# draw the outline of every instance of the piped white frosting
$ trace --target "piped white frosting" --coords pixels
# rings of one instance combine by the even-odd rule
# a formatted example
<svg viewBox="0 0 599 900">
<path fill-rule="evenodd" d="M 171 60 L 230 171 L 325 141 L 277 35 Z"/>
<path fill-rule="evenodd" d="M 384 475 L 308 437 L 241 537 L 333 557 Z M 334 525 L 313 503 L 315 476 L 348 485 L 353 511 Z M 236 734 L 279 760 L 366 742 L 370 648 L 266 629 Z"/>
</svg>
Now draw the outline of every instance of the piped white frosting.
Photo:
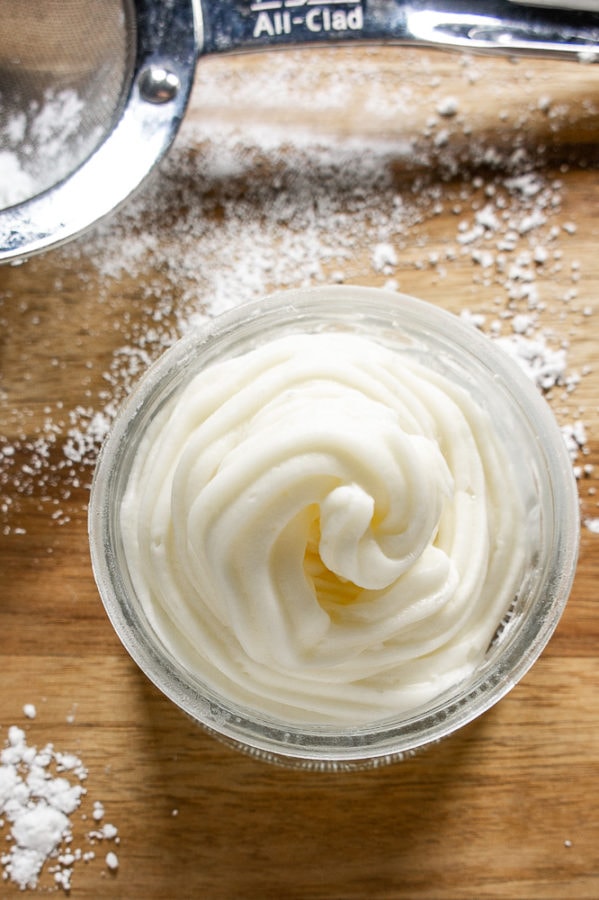
<svg viewBox="0 0 599 900">
<path fill-rule="evenodd" d="M 366 723 L 417 707 L 473 673 L 517 591 L 525 550 L 523 506 L 501 441 L 488 414 L 460 387 L 434 370 L 370 339 L 344 332 L 288 335 L 201 371 L 153 418 L 135 456 L 121 510 L 124 547 L 132 582 L 153 627 L 173 657 L 226 698 L 283 719 L 343 724 Z"/>
</svg>

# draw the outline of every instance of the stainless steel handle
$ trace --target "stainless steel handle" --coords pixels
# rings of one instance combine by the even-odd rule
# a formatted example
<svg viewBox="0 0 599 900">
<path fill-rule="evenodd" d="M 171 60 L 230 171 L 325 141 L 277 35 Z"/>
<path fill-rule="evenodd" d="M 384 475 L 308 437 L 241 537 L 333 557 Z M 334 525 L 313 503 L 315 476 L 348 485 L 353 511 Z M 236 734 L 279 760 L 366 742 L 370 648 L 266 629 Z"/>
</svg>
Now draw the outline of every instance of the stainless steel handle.
<svg viewBox="0 0 599 900">
<path fill-rule="evenodd" d="M 569 9 L 559 9 L 506 0 L 430 0 L 426 3 L 420 0 L 201 0 L 203 35 L 202 54 L 255 50 L 278 46 L 339 42 L 392 42 L 420 46 L 432 46 L 509 55 L 520 54 L 538 54 L 560 58 L 599 57 L 599 13 Z"/>
</svg>

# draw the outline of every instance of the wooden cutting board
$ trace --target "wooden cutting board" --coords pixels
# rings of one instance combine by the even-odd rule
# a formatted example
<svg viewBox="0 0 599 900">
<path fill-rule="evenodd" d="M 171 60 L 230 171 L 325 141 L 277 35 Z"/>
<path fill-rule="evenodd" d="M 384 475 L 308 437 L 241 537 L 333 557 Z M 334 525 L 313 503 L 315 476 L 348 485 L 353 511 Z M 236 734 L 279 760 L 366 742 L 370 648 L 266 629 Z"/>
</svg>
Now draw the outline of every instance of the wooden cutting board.
<svg viewBox="0 0 599 900">
<path fill-rule="evenodd" d="M 15 723 L 26 730 L 28 743 L 76 753 L 87 767 L 86 795 L 72 819 L 73 845 L 97 855 L 73 870 L 71 897 L 358 900 L 374 898 L 549 900 L 599 898 L 599 619 L 597 608 L 599 537 L 588 525 L 599 513 L 599 366 L 599 69 L 571 64 L 467 59 L 435 52 L 351 48 L 205 61 L 200 67 L 189 115 L 173 155 L 130 207 L 71 246 L 0 271 L 0 650 L 0 740 Z M 208 736 L 160 695 L 129 659 L 107 621 L 92 577 L 87 544 L 86 507 L 93 460 L 113 407 L 153 356 L 201 310 L 219 311 L 227 279 L 236 288 L 231 303 L 266 288 L 340 278 L 357 283 L 395 286 L 454 311 L 484 315 L 483 328 L 519 329 L 565 352 L 567 385 L 555 386 L 548 398 L 561 425 L 576 430 L 580 440 L 581 553 L 570 603 L 549 646 L 531 672 L 500 704 L 459 734 L 407 761 L 377 770 L 338 774 L 284 770 L 241 755 Z M 104 804 L 104 821 L 117 825 L 120 841 L 89 841 L 94 800 Z M 490 203 L 500 224 L 476 233 Z M 257 266 L 256 255 L 267 256 L 270 233 L 279 241 L 271 261 Z M 118 854 L 119 867 L 110 872 L 104 858 L 110 849 Z M 4 895 L 21 895 L 15 885 L 5 882 Z M 331 238 L 331 257 L 322 251 L 325 233 Z M 35 719 L 24 716 L 24 704 L 36 706 Z M 39 885 L 52 885 L 49 863 Z M 518 173 L 521 186 L 505 186 Z"/>
</svg>

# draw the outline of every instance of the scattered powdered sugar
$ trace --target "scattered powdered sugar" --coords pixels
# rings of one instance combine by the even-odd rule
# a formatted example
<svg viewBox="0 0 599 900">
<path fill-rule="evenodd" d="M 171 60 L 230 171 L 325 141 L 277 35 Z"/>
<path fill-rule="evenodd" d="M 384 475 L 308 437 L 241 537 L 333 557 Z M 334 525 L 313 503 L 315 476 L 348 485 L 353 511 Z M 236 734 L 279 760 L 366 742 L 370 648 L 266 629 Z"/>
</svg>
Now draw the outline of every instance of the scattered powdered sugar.
<svg viewBox="0 0 599 900">
<path fill-rule="evenodd" d="M 22 890 L 38 888 L 44 868 L 47 868 L 55 886 L 69 893 L 74 868 L 77 863 L 90 861 L 95 858 L 94 844 L 103 840 L 118 841 L 118 829 L 108 823 L 97 831 L 90 832 L 82 838 L 87 849 L 76 846 L 73 830 L 73 818 L 87 792 L 84 784 L 88 775 L 87 769 L 75 754 L 58 752 L 51 743 L 39 749 L 28 743 L 24 730 L 14 724 L 8 728 L 4 749 L 0 753 L 0 835 L 5 831 L 6 849 L 0 856 L 3 879 L 14 883 Z M 113 853 L 106 857 L 107 868 L 114 869 Z M 33 704 L 26 704 L 24 710 L 34 710 Z"/>
<path fill-rule="evenodd" d="M 553 348 L 547 345 L 547 341 L 543 335 L 536 335 L 531 338 L 523 336 L 516 326 L 516 333 L 508 336 L 497 337 L 495 342 L 516 361 L 536 386 L 542 390 L 548 390 L 557 385 L 563 384 L 566 378 L 567 368 L 567 356 L 564 348 Z"/>
<path fill-rule="evenodd" d="M 463 316 L 504 347 L 553 405 L 564 427 L 578 428 L 580 413 L 566 403 L 586 373 L 570 369 L 567 337 L 574 318 L 580 328 L 593 312 L 589 298 L 580 297 L 580 269 L 571 260 L 576 234 L 564 179 L 553 174 L 541 147 L 500 142 L 500 131 L 471 136 L 466 93 L 457 101 L 421 56 L 421 81 L 432 98 L 414 134 L 398 136 L 392 125 L 421 107 L 419 84 L 400 84 L 390 92 L 375 53 L 354 65 L 350 53 L 323 74 L 305 64 L 305 55 L 292 52 L 272 55 L 249 76 L 231 64 L 201 65 L 191 107 L 175 145 L 154 179 L 113 218 L 62 251 L 65 266 L 75 270 L 81 262 L 94 267 L 99 302 L 110 303 L 110 292 L 122 278 L 137 279 L 141 320 L 129 327 L 125 317 L 114 323 L 123 337 L 103 374 L 103 390 L 72 410 L 49 404 L 44 422 L 35 437 L 0 441 L 0 509 L 8 530 L 19 530 L 12 516 L 18 494 L 52 496 L 52 517 L 59 525 L 70 521 L 52 488 L 59 484 L 66 503 L 70 490 L 85 484 L 119 404 L 151 362 L 189 329 L 240 303 L 289 286 L 310 286 L 328 281 L 370 283 L 402 291 L 407 273 L 422 273 L 431 285 L 442 285 L 451 273 L 466 273 L 464 294 L 476 298 L 476 307 Z M 561 109 L 545 92 L 528 85 L 531 117 L 542 116 L 557 128 Z M 360 93 L 363 114 L 355 130 L 327 126 L 341 110 L 352 109 L 352 95 Z M 459 62 L 462 84 L 475 86 L 485 78 L 471 58 Z M 435 228 L 441 212 L 452 225 L 440 241 Z M 498 123 L 509 117 L 499 109 Z M 586 447 L 576 442 L 577 455 Z"/>
</svg>

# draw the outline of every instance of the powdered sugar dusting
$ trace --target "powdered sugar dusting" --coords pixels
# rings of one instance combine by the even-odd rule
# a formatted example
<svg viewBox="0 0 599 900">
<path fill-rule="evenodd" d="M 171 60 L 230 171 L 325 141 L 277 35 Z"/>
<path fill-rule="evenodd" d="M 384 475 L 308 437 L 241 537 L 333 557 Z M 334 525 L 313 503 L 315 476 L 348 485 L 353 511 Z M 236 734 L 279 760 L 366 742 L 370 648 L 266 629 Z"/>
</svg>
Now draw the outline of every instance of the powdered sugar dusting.
<svg viewBox="0 0 599 900">
<path fill-rule="evenodd" d="M 578 230 L 568 198 L 567 171 L 553 173 L 541 148 L 501 141 L 501 128 L 473 136 L 466 87 L 484 83 L 484 68 L 466 56 L 457 64 L 462 85 L 459 103 L 422 56 L 420 83 L 401 83 L 391 92 L 375 51 L 354 64 L 350 52 L 324 72 L 305 65 L 305 54 L 293 52 L 272 55 L 250 75 L 231 64 L 201 65 L 192 105 L 173 150 L 145 191 L 90 236 L 61 251 L 70 269 L 84 262 L 94 267 L 100 303 L 123 278 L 137 280 L 141 319 L 130 325 L 124 316 L 111 324 L 123 336 L 103 374 L 104 389 L 71 411 L 51 406 L 35 438 L 0 440 L 0 481 L 5 530 L 19 530 L 13 511 L 18 495 L 51 496 L 53 521 L 65 525 L 69 518 L 51 486 L 60 484 L 64 494 L 87 484 L 101 444 L 120 402 L 150 363 L 183 333 L 226 309 L 279 288 L 341 281 L 377 284 L 403 291 L 414 272 L 426 276 L 433 301 L 450 276 L 463 286 L 454 304 L 448 295 L 447 308 L 460 311 L 468 301 L 470 322 L 504 347 L 548 399 L 564 428 L 577 428 L 583 414 L 569 399 L 589 370 L 571 370 L 568 339 L 572 327 L 582 328 L 593 312 L 594 301 L 580 290 L 581 270 L 572 257 Z M 541 116 L 555 129 L 566 112 L 541 88 L 527 83 L 530 122 Z M 395 123 L 409 114 L 419 126 L 412 134 L 399 136 Z M 579 466 L 587 445 L 577 443 L 572 465 Z M 342 110 L 350 110 L 339 127 L 328 126 Z M 497 102 L 496 123 L 510 119 Z M 440 237 L 436 225 L 442 213 L 446 229 Z M 424 88 L 431 100 L 419 114 Z"/>
<path fill-rule="evenodd" d="M 72 87 L 56 90 L 48 88 L 41 100 L 31 100 L 26 108 L 4 116 L 0 126 L 0 209 L 29 199 L 64 178 L 97 144 L 102 134 L 100 127 L 83 129 L 82 125 L 85 108 L 85 102 Z M 0 97 L 4 110 L 8 109 L 8 99 Z"/>
</svg>

